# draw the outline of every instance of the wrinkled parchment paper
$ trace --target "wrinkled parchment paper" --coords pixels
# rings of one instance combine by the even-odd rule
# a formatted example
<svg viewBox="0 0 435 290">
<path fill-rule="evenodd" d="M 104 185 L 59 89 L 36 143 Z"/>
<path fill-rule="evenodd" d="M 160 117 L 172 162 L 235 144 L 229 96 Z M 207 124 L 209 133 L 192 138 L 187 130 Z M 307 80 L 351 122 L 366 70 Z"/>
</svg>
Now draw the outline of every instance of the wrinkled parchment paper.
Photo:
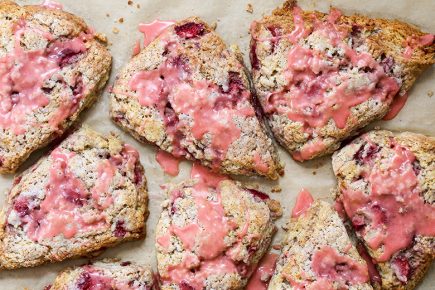
<svg viewBox="0 0 435 290">
<path fill-rule="evenodd" d="M 135 41 L 141 37 L 136 27 L 142 22 L 150 22 L 155 19 L 168 20 L 178 20 L 194 15 L 199 16 L 210 23 L 217 22 L 217 31 L 227 43 L 239 45 L 248 64 L 249 25 L 253 20 L 271 12 L 274 8 L 282 4 L 284 0 L 167 0 L 163 1 L 149 0 L 133 0 L 133 5 L 128 5 L 128 0 L 59 0 L 64 6 L 65 10 L 83 17 L 89 25 L 107 36 L 109 41 L 114 63 L 109 85 L 113 83 L 115 75 L 130 58 Z M 150 215 L 147 221 L 147 236 L 144 240 L 126 243 L 105 251 L 101 257 L 115 257 L 155 266 L 154 235 L 155 226 L 160 213 L 160 205 L 164 198 L 160 185 L 171 181 L 178 182 L 189 176 L 190 162 L 185 161 L 181 163 L 180 174 L 175 178 L 165 175 L 155 160 L 156 147 L 140 144 L 111 123 L 109 118 L 108 95 L 106 90 L 96 105 L 82 115 L 82 121 L 102 133 L 116 132 L 125 141 L 135 146 L 140 151 L 141 161 L 145 168 L 149 187 Z M 283 232 L 281 227 L 287 220 L 297 194 L 302 187 L 309 189 L 315 197 L 329 198 L 330 190 L 335 184 L 331 168 L 331 158 L 327 157 L 302 164 L 293 161 L 287 153 L 280 148 L 279 153 L 285 165 L 285 176 L 275 183 L 258 178 L 241 178 L 247 182 L 260 185 L 261 189 L 268 193 L 273 186 L 282 186 L 282 192 L 271 194 L 272 198 L 282 201 L 284 215 L 277 223 L 279 230 L 273 243 L 277 243 L 281 240 Z M 335 0 L 300 0 L 299 5 L 304 8 L 326 11 L 331 4 L 338 7 L 345 13 L 360 13 L 375 17 L 396 18 L 417 25 L 424 31 L 435 33 L 435 22 L 433 14 L 435 10 L 435 0 Z M 430 92 L 435 91 L 435 70 L 433 66 L 421 76 L 412 89 L 406 106 L 394 120 L 387 122 L 383 121 L 370 125 L 397 131 L 407 130 L 435 136 L 435 96 L 430 97 Z M 67 267 L 82 264 L 85 259 L 77 259 L 55 264 L 50 264 L 34 268 L 0 272 L 0 290 L 25 289 L 41 289 L 52 282 L 57 272 Z M 13 176 L 0 176 L 0 207 L 4 204 L 7 190 L 11 185 Z M 430 271 L 418 289 L 435 289 L 435 265 Z M 27 168 L 40 156 L 41 152 L 37 152 L 20 170 Z M 40 4 L 43 0 L 17 1 L 21 4 Z M 252 4 L 254 13 L 248 13 L 246 9 L 248 3 Z"/>
</svg>

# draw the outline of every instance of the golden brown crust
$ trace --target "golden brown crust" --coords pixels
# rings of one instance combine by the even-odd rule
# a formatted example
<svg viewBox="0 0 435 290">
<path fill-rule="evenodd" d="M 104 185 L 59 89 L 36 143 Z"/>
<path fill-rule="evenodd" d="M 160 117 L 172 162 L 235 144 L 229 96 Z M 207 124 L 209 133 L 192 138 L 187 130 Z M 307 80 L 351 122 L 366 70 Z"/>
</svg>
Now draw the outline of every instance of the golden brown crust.
<svg viewBox="0 0 435 290">
<path fill-rule="evenodd" d="M 77 63 L 61 69 L 59 73 L 63 76 L 69 86 L 74 87 L 69 81 L 79 74 L 82 79 L 85 90 L 76 111 L 60 123 L 57 129 L 47 124 L 54 113 L 61 105 L 64 100 L 65 89 L 60 88 L 52 79 L 46 80 L 54 89 L 49 93 L 50 103 L 42 109 L 34 111 L 27 118 L 32 120 L 24 125 L 27 131 L 21 135 L 16 135 L 9 130 L 0 129 L 0 173 L 13 173 L 30 155 L 34 151 L 47 145 L 60 135 L 78 119 L 79 114 L 93 104 L 109 78 L 111 63 L 111 56 L 102 37 L 97 34 L 85 42 L 86 51 Z M 12 28 L 15 23 L 22 20 L 36 27 L 40 30 L 51 34 L 54 40 L 65 39 L 72 39 L 90 31 L 84 20 L 79 17 L 59 9 L 52 9 L 39 5 L 33 5 L 21 6 L 11 1 L 3 1 L 0 7 L 0 57 L 10 53 L 13 47 L 13 33 Z M 32 37 L 22 39 L 23 46 L 28 50 L 39 49 L 46 49 L 50 43 L 42 38 Z M 39 124 L 41 126 L 34 126 L 32 122 Z"/>
<path fill-rule="evenodd" d="M 416 47 L 409 59 L 404 56 L 405 47 L 408 37 L 418 37 L 426 34 L 415 27 L 397 20 L 377 19 L 360 15 L 342 16 L 336 22 L 340 29 L 351 34 L 355 33 L 354 29 L 360 31 L 356 39 L 361 42 L 358 48 L 372 55 L 374 59 L 385 67 L 387 75 L 396 79 L 400 87 L 399 96 L 407 92 L 424 69 L 435 63 L 435 44 Z M 390 109 L 391 101 L 379 102 L 370 99 L 360 104 L 354 106 L 344 128 L 338 128 L 332 120 L 316 129 L 317 136 L 307 137 L 303 130 L 303 124 L 289 119 L 285 114 L 268 114 L 268 122 L 277 140 L 284 148 L 292 153 L 298 153 L 305 145 L 321 141 L 325 144 L 323 149 L 311 155 L 311 159 L 331 153 L 338 149 L 342 140 L 353 135 L 356 131 L 372 122 L 385 116 Z M 260 41 L 272 37 L 269 27 L 278 27 L 282 36 L 291 33 L 295 27 L 293 20 L 293 11 L 296 1 L 286 1 L 282 8 L 276 9 L 273 13 L 252 24 L 251 29 L 251 50 L 261 66 L 257 69 L 253 68 L 253 77 L 260 101 L 265 108 L 268 93 L 278 91 L 286 85 L 283 73 L 287 61 L 285 55 L 292 45 L 283 38 L 275 46 L 275 52 L 271 54 L 269 41 Z M 314 26 L 314 18 L 326 21 L 327 14 L 316 11 L 301 11 L 305 29 Z"/>
</svg>

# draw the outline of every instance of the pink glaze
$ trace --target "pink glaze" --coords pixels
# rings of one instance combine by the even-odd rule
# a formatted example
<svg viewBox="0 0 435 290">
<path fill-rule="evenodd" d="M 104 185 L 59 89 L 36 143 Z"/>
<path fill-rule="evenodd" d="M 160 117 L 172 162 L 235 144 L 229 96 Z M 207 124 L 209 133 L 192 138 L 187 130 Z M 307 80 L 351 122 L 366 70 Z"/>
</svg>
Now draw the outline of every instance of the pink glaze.
<svg viewBox="0 0 435 290">
<path fill-rule="evenodd" d="M 284 89 L 271 93 L 267 98 L 265 108 L 267 114 L 276 114 L 287 115 L 290 120 L 302 123 L 306 134 L 314 135 L 317 129 L 324 126 L 332 119 L 338 129 L 344 129 L 349 120 L 352 108 L 366 101 L 373 99 L 383 102 L 390 103 L 399 90 L 399 86 L 395 79 L 386 75 L 382 66 L 374 60 L 370 54 L 353 50 L 347 43 L 349 33 L 336 25 L 336 21 L 342 16 L 339 10 L 332 9 L 326 22 L 315 18 L 313 27 L 305 27 L 301 9 L 294 6 L 293 13 L 295 27 L 292 33 L 277 38 L 286 38 L 294 44 L 287 55 L 287 67 L 284 74 L 288 82 Z M 317 33 L 328 39 L 333 46 L 341 48 L 345 53 L 346 58 L 336 59 L 331 63 L 330 57 L 324 52 L 304 47 L 297 43 L 311 33 Z M 340 67 L 351 65 L 360 69 L 359 75 L 367 80 L 369 85 L 360 85 L 356 87 L 355 82 L 340 73 Z M 305 160 L 324 149 L 321 142 L 305 149 L 302 153 L 297 152 L 295 156 L 296 160 Z"/>
<path fill-rule="evenodd" d="M 269 167 L 267 163 L 262 159 L 259 153 L 255 153 L 254 156 L 254 165 L 257 170 L 261 172 L 266 173 L 269 171 Z"/>
<path fill-rule="evenodd" d="M 116 171 L 115 167 L 109 160 L 105 160 L 98 164 L 97 171 L 97 179 L 94 186 L 91 191 L 92 197 L 98 204 L 99 208 L 104 209 L 108 208 L 113 202 L 113 198 L 111 196 L 108 192 L 109 188 L 111 184 Z"/>
<path fill-rule="evenodd" d="M 177 158 L 163 150 L 159 150 L 156 154 L 156 160 L 159 164 L 165 173 L 166 173 L 172 176 L 177 176 L 179 173 L 179 167 L 180 159 Z"/>
<path fill-rule="evenodd" d="M 317 277 L 329 280 L 330 282 L 334 281 L 354 285 L 368 282 L 369 280 L 368 270 L 366 264 L 361 264 L 349 257 L 341 255 L 333 248 L 329 246 L 323 246 L 322 248 L 314 253 L 312 261 L 312 268 Z"/>
<path fill-rule="evenodd" d="M 130 90 L 135 91 L 134 95 L 142 106 L 156 108 L 164 120 L 167 134 L 173 139 L 173 150 L 171 154 L 180 157 L 189 154 L 180 141 L 184 139 L 188 142 L 210 138 L 212 151 L 215 161 L 212 166 L 217 167 L 224 158 L 227 151 L 231 144 L 240 137 L 241 129 L 236 125 L 235 117 L 240 116 L 245 117 L 256 116 L 252 107 L 246 105 L 250 97 L 250 93 L 246 88 L 240 89 L 243 85 L 241 80 L 237 78 L 236 73 L 229 76 L 229 83 L 227 91 L 213 83 L 203 80 L 192 80 L 188 61 L 180 56 L 181 47 L 171 40 L 171 35 L 165 35 L 162 41 L 167 43 L 166 49 L 168 50 L 165 61 L 156 69 L 149 71 L 141 71 L 134 74 L 129 83 Z M 180 115 L 189 115 L 192 119 L 179 118 Z"/>
<path fill-rule="evenodd" d="M 62 61 L 63 51 L 71 51 L 77 54 L 87 50 L 81 37 L 62 42 L 58 41 L 54 42 L 48 50 L 38 50 L 26 51 L 21 47 L 20 42 L 21 37 L 29 30 L 39 34 L 51 41 L 53 35 L 36 29 L 27 27 L 25 22 L 22 21 L 14 27 L 15 46 L 12 52 L 0 58 L 0 128 L 11 130 L 14 134 L 19 135 L 24 134 L 27 115 L 38 109 L 47 106 L 50 100 L 41 89 L 46 81 L 61 69 L 60 65 Z M 66 100 L 55 115 L 50 121 L 50 125 L 55 128 L 67 117 L 76 111 L 79 96 L 74 96 L 73 100 Z"/>
<path fill-rule="evenodd" d="M 68 239 L 73 237 L 79 232 L 85 232 L 104 227 L 107 225 L 104 216 L 101 214 L 90 216 L 79 211 L 86 201 L 89 194 L 84 183 L 71 172 L 68 168 L 68 162 L 75 154 L 71 152 L 63 151 L 59 148 L 51 153 L 50 157 L 53 163 L 50 172 L 45 199 L 41 202 L 39 210 L 35 210 L 29 215 L 24 217 L 23 220 L 28 223 L 27 234 L 29 238 L 35 241 L 40 241 L 44 239 L 51 238 L 61 235 Z"/>
<path fill-rule="evenodd" d="M 137 40 L 133 48 L 132 53 L 132 57 L 133 57 L 139 54 L 141 50 L 140 42 L 141 41 Z"/>
<path fill-rule="evenodd" d="M 396 97 L 394 98 L 389 110 L 389 111 L 383 118 L 383 120 L 391 120 L 396 117 L 401 110 L 404 106 L 408 98 L 408 93 L 404 93 L 403 95 L 396 95 Z"/>
<path fill-rule="evenodd" d="M 62 10 L 63 9 L 63 5 L 61 3 L 51 0 L 44 0 L 44 1 L 41 5 L 48 8 L 57 9 Z"/>
<path fill-rule="evenodd" d="M 324 150 L 326 146 L 322 140 L 319 140 L 315 142 L 310 142 L 303 145 L 301 149 L 292 153 L 292 157 L 296 160 L 298 161 L 302 161 L 307 160 L 311 158 Z"/>
<path fill-rule="evenodd" d="M 263 290 L 267 289 L 269 281 L 274 271 L 276 262 L 278 258 L 278 255 L 273 253 L 267 253 L 262 259 L 259 265 L 254 273 L 251 277 L 249 281 L 246 290 Z"/>
<path fill-rule="evenodd" d="M 371 194 L 367 195 L 361 191 L 348 188 L 342 188 L 342 200 L 347 214 L 358 229 L 358 233 L 364 240 L 367 245 L 374 250 L 382 248 L 381 255 L 375 259 L 381 262 L 389 260 L 393 254 L 408 247 L 416 235 L 435 236 L 435 207 L 425 202 L 421 196 L 422 191 L 412 164 L 416 162 L 416 157 L 411 151 L 391 140 L 390 146 L 393 156 L 379 164 L 379 158 L 368 161 L 360 175 L 367 184 Z"/>
<path fill-rule="evenodd" d="M 144 24 L 144 23 L 139 24 L 139 31 L 143 33 L 144 35 L 144 47 L 148 46 L 151 42 L 155 39 L 164 31 L 175 23 L 174 21 L 166 21 L 154 20 L 153 22 Z"/>
<path fill-rule="evenodd" d="M 299 193 L 294 207 L 292 211 L 292 218 L 297 218 L 305 214 L 305 213 L 311 206 L 314 201 L 314 200 L 311 194 L 308 190 L 304 189 L 302 189 Z"/>
<path fill-rule="evenodd" d="M 207 168 L 203 166 L 196 162 L 195 161 L 192 166 L 190 177 L 193 179 L 195 179 L 199 180 L 198 186 L 217 188 L 220 182 L 227 179 L 229 178 L 224 175 L 212 172 Z"/>
<path fill-rule="evenodd" d="M 425 34 L 427 35 L 419 36 L 408 36 L 404 44 L 405 46 L 404 50 L 403 55 L 404 58 L 409 60 L 412 56 L 415 50 L 415 49 L 426 46 L 432 45 L 434 42 L 434 38 L 435 36 L 432 34 Z"/>
</svg>

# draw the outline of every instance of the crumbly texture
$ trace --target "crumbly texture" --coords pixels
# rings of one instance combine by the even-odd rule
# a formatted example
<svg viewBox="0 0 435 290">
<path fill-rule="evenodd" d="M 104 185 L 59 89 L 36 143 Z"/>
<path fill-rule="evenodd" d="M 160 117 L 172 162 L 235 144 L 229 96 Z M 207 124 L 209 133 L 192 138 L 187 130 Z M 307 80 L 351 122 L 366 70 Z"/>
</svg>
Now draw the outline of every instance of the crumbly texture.
<svg viewBox="0 0 435 290">
<path fill-rule="evenodd" d="M 232 273 L 209 275 L 205 281 L 204 289 L 244 289 L 249 278 L 249 269 L 257 264 L 269 247 L 273 235 L 276 230 L 273 221 L 277 216 L 281 215 L 281 208 L 279 202 L 269 199 L 263 200 L 234 181 L 227 180 L 221 182 L 218 188 L 225 218 L 233 225 L 223 240 L 227 249 L 221 254 L 230 258 L 237 268 L 237 273 Z M 163 203 L 163 210 L 156 228 L 156 241 L 158 270 L 163 284 L 161 289 L 186 289 L 181 285 L 165 283 L 165 279 L 168 279 L 168 267 L 179 265 L 189 255 L 198 255 L 198 249 L 201 245 L 197 242 L 191 250 L 186 249 L 177 235 L 170 235 L 169 247 L 165 248 L 159 243 L 159 239 L 170 232 L 170 227 L 174 225 L 180 227 L 194 223 L 197 223 L 198 215 L 195 199 L 192 195 L 193 187 L 197 182 L 193 179 L 177 185 L 169 185 L 168 194 L 175 191 L 181 192 L 176 199 L 170 198 Z M 207 200 L 216 200 L 216 191 L 208 191 Z M 201 271 L 200 267 L 193 266 L 191 272 Z M 203 245 L 207 248 L 214 245 Z M 217 236 L 212 231 L 211 236 Z"/>
<path fill-rule="evenodd" d="M 32 213 L 40 209 L 47 195 L 52 177 L 53 159 L 52 154 L 42 158 L 39 162 L 20 175 L 15 178 L 13 186 L 8 195 L 6 204 L 0 215 L 0 269 L 11 269 L 36 266 L 48 262 L 55 262 L 78 256 L 83 256 L 106 247 L 113 246 L 121 242 L 145 237 L 145 221 L 147 214 L 147 197 L 146 182 L 143 168 L 139 160 L 125 153 L 126 146 L 115 136 L 103 136 L 88 128 L 84 127 L 64 140 L 56 149 L 74 156 L 69 157 L 66 165 L 67 169 L 73 176 L 81 181 L 87 194 L 86 199 L 78 197 L 76 193 L 66 190 L 60 193 L 67 199 L 77 204 L 77 211 L 82 217 L 89 216 L 92 223 L 92 217 L 103 217 L 104 225 L 99 227 L 92 227 L 77 231 L 71 238 L 66 238 L 62 233 L 51 238 L 47 237 L 34 239 L 29 238 L 29 228 L 28 223 Z M 98 193 L 100 201 L 96 203 L 93 195 L 98 181 L 104 178 L 99 172 L 99 165 L 111 162 L 112 158 L 117 161 L 113 166 L 113 177 L 108 179 L 106 191 Z M 101 209 L 101 202 L 111 200 Z M 63 184 L 68 189 L 67 182 L 72 182 L 70 177 Z"/>
<path fill-rule="evenodd" d="M 407 38 L 413 36 L 419 37 L 425 34 L 415 27 L 397 20 L 377 19 L 359 15 L 343 16 L 336 21 L 339 28 L 350 33 L 344 41 L 356 51 L 368 53 L 382 66 L 387 76 L 393 77 L 401 88 L 395 98 L 404 94 L 409 90 L 421 72 L 435 62 L 435 44 L 416 48 L 410 59 L 404 57 L 405 43 Z M 287 1 L 282 8 L 276 9 L 271 15 L 253 23 L 251 29 L 251 59 L 253 80 L 259 100 L 264 108 L 267 104 L 267 99 L 270 94 L 281 90 L 289 83 L 285 73 L 288 63 L 287 56 L 293 45 L 285 36 L 273 42 L 273 37 L 290 34 L 296 28 L 293 18 L 293 7 L 297 5 L 295 1 Z M 324 147 L 319 152 L 315 152 L 309 159 L 332 153 L 339 148 L 341 142 L 372 121 L 380 119 L 389 111 L 392 99 L 381 102 L 369 97 L 369 99 L 351 108 L 350 115 L 343 128 L 338 128 L 335 122 L 331 119 L 324 125 L 315 128 L 315 134 L 304 132 L 303 122 L 291 120 L 286 114 L 274 112 L 265 115 L 276 139 L 283 147 L 291 153 L 298 153 L 303 147 L 323 141 Z M 343 58 L 343 52 L 332 46 L 325 38 L 319 37 L 314 33 L 300 39 L 299 43 L 302 47 L 329 53 L 333 62 Z M 358 73 L 358 68 L 348 66 L 339 68 L 340 74 L 348 76 L 353 82 L 355 87 L 367 85 L 365 77 Z M 328 15 L 317 11 L 303 11 L 302 15 L 305 27 L 312 27 L 314 23 L 313 16 L 322 21 L 326 21 Z M 264 41 L 272 38 L 272 41 Z"/>
<path fill-rule="evenodd" d="M 129 285 L 132 289 L 141 289 L 146 290 L 157 289 L 157 282 L 153 274 L 151 267 L 124 261 L 120 261 L 116 259 L 105 259 L 90 264 L 78 267 L 66 269 L 57 276 L 54 282 L 49 289 L 52 290 L 65 290 L 88 289 L 92 289 L 92 279 L 86 274 L 93 273 L 97 273 L 101 277 L 112 279 L 112 283 L 120 283 Z"/>
<path fill-rule="evenodd" d="M 370 188 L 363 182 L 358 182 L 360 174 L 363 170 L 367 170 L 367 164 L 359 159 L 372 159 L 377 164 L 382 164 L 383 161 L 388 160 L 392 153 L 392 149 L 390 148 L 391 140 L 411 151 L 415 155 L 416 159 L 413 165 L 418 179 L 418 185 L 421 189 L 421 195 L 425 203 L 435 205 L 435 138 L 409 132 L 394 134 L 388 131 L 379 130 L 377 131 L 372 131 L 354 140 L 350 144 L 333 154 L 332 162 L 334 173 L 338 181 L 338 189 L 334 192 L 336 200 L 341 200 L 342 194 L 342 189 L 349 188 L 354 188 L 363 191 L 366 195 L 370 194 Z M 382 289 L 414 289 L 424 276 L 435 256 L 435 237 L 416 235 L 411 245 L 407 248 L 399 251 L 393 255 L 389 261 L 376 263 L 376 266 L 381 276 L 382 282 L 382 287 L 377 286 Z M 405 259 L 410 267 L 409 275 L 406 283 L 399 280 L 393 268 L 393 261 L 399 257 Z M 368 253 L 374 258 L 379 257 L 382 253 L 381 249 L 374 250 L 367 246 Z"/>
<path fill-rule="evenodd" d="M 15 171 L 28 157 L 34 151 L 45 146 L 61 134 L 77 120 L 80 113 L 86 108 L 92 105 L 108 79 L 111 66 L 111 56 L 106 47 L 105 38 L 95 33 L 92 38 L 87 40 L 85 44 L 87 50 L 77 55 L 69 55 L 66 51 L 62 61 L 69 62 L 56 73 L 44 82 L 42 89 L 49 100 L 48 105 L 39 108 L 28 114 L 22 127 L 27 131 L 22 134 L 16 135 L 12 130 L 0 128 L 0 173 L 10 173 Z M 55 41 L 65 41 L 77 37 L 82 33 L 90 32 L 89 28 L 81 18 L 58 9 L 52 9 L 41 6 L 20 6 L 11 1 L 0 0 L 0 58 L 10 54 L 14 49 L 14 37 L 13 26 L 19 22 L 24 22 L 33 29 L 26 30 L 21 39 L 21 46 L 25 51 L 49 49 Z M 77 100 L 80 93 L 80 98 L 75 111 L 55 127 L 50 124 L 60 108 L 66 103 L 65 98 Z M 53 39 L 49 41 L 43 34 L 50 33 Z"/>
<path fill-rule="evenodd" d="M 315 201 L 307 211 L 303 215 L 298 218 L 292 218 L 288 226 L 286 236 L 283 243 L 282 251 L 277 261 L 275 271 L 269 284 L 269 289 L 300 289 L 290 283 L 289 278 L 296 283 L 304 282 L 304 278 L 314 281 L 318 280 L 312 268 L 312 264 L 314 252 L 324 246 L 328 246 L 336 250 L 340 255 L 348 257 L 361 264 L 365 265 L 365 261 L 361 258 L 348 235 L 345 227 L 338 214 L 334 210 L 329 203 L 322 201 Z M 347 285 L 347 289 L 372 289 L 371 284 L 368 282 L 351 285 Z M 337 284 L 334 284 L 334 289 L 342 289 Z"/>
<path fill-rule="evenodd" d="M 207 81 L 220 87 L 222 91 L 240 90 L 232 95 L 233 100 L 228 102 L 243 102 L 237 106 L 253 109 L 252 100 L 237 100 L 242 92 L 249 92 L 250 84 L 239 52 L 228 49 L 222 39 L 204 22 L 196 17 L 192 17 L 177 23 L 167 29 L 179 47 L 179 54 L 184 66 L 188 68 L 192 80 L 201 81 Z M 141 71 L 153 71 L 168 59 L 166 43 L 158 37 L 129 62 L 119 75 L 114 87 L 111 102 L 111 116 L 114 122 L 130 133 L 141 142 L 151 143 L 170 153 L 174 153 L 174 138 L 167 133 L 168 127 L 165 123 L 168 119 L 173 117 L 186 120 L 192 119 L 193 116 L 175 113 L 170 102 L 166 104 L 164 116 L 153 106 L 142 106 L 129 86 L 129 82 L 135 74 Z M 219 158 L 219 166 L 210 143 L 211 135 L 205 134 L 200 140 L 194 137 L 190 127 L 176 134 L 181 138 L 180 145 L 185 151 L 184 158 L 198 160 L 206 166 L 227 174 L 254 175 L 262 175 L 274 179 L 284 172 L 272 140 L 266 133 L 266 129 L 263 123 L 255 116 L 244 117 L 235 115 L 233 119 L 237 127 L 241 130 L 239 138 L 235 140 Z M 175 28 L 192 23 L 204 28 L 201 36 L 184 39 L 176 35 Z M 268 169 L 259 170 L 255 162 L 255 156 L 259 157 Z"/>
</svg>

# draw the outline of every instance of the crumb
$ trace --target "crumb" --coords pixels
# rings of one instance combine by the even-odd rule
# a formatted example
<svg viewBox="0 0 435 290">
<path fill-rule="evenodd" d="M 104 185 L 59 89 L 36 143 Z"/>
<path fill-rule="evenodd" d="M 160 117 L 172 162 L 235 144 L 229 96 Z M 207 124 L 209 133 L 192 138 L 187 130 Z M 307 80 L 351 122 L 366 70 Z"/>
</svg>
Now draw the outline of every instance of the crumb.
<svg viewBox="0 0 435 290">
<path fill-rule="evenodd" d="M 114 34 L 118 34 L 119 33 L 119 29 L 115 27 L 112 29 L 112 31 Z"/>
<path fill-rule="evenodd" d="M 110 17 L 110 14 L 108 13 L 106 13 L 106 17 Z"/>
<path fill-rule="evenodd" d="M 251 3 L 248 3 L 246 9 L 247 12 L 249 13 L 253 13 L 253 7 Z"/>
<path fill-rule="evenodd" d="M 140 9 L 140 4 L 137 4 L 137 8 Z"/>
<path fill-rule="evenodd" d="M 129 4 L 131 6 L 133 3 L 133 1 L 129 0 L 128 2 L 128 6 Z"/>
<path fill-rule="evenodd" d="M 276 245 L 272 245 L 272 248 L 276 250 L 281 250 L 282 249 L 282 245 L 278 244 L 274 244 Z"/>
<path fill-rule="evenodd" d="M 210 27 L 211 27 L 212 30 L 216 30 L 217 26 L 217 22 L 213 22 Z"/>
<path fill-rule="evenodd" d="M 432 97 L 434 94 L 434 92 L 432 91 L 428 91 L 427 93 L 428 97 Z"/>
<path fill-rule="evenodd" d="M 278 193 L 276 192 L 281 192 L 282 190 L 282 188 L 278 185 L 274 186 L 271 190 L 271 192 Z"/>
<path fill-rule="evenodd" d="M 315 171 L 313 171 L 312 174 L 315 175 L 318 173 Z"/>
<path fill-rule="evenodd" d="M 124 18 L 120 17 L 122 18 L 119 18 L 118 22 L 121 23 L 125 22 L 124 21 Z"/>
</svg>

